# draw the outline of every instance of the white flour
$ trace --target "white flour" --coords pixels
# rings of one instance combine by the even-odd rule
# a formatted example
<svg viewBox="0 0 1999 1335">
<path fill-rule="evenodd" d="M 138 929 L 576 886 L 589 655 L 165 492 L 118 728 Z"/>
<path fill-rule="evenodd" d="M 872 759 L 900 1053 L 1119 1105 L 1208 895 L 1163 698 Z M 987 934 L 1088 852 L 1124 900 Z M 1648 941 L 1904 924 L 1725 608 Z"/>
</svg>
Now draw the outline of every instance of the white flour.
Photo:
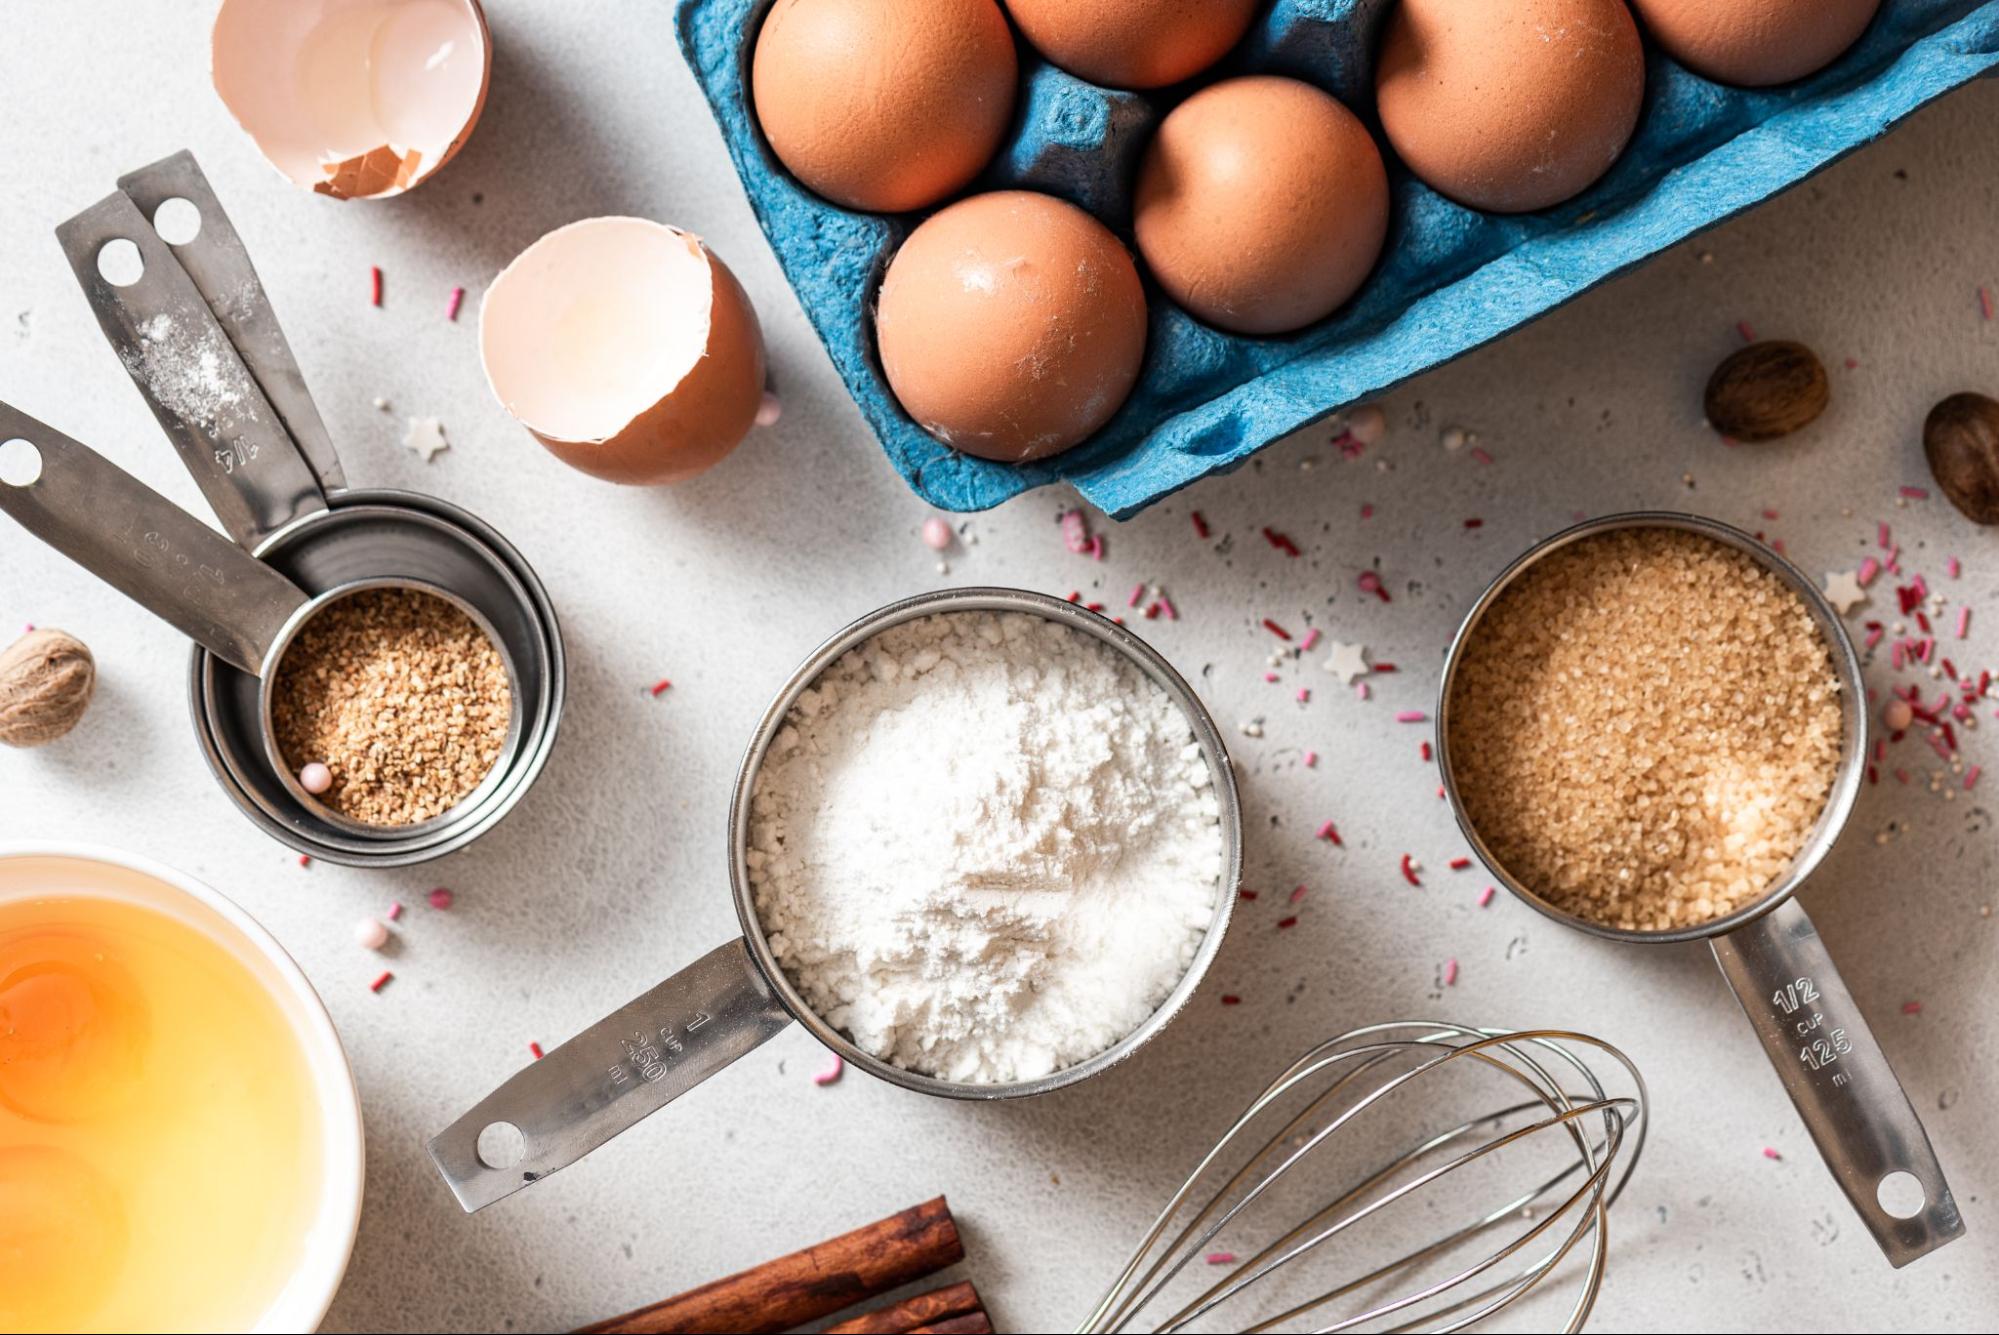
<svg viewBox="0 0 1999 1335">
<path fill-rule="evenodd" d="M 841 657 L 799 699 L 769 748 L 753 799 L 747 863 L 758 912 L 776 956 L 813 1009 L 863 1049 L 899 1066 L 960 1082 L 1014 1082 L 1044 1075 L 1101 1053 L 1144 1022 L 1187 970 L 1212 916 L 1222 871 L 1223 841 L 1211 772 L 1179 707 L 1143 673 L 1089 636 L 1034 615 L 958 611 L 892 627 Z"/>
</svg>

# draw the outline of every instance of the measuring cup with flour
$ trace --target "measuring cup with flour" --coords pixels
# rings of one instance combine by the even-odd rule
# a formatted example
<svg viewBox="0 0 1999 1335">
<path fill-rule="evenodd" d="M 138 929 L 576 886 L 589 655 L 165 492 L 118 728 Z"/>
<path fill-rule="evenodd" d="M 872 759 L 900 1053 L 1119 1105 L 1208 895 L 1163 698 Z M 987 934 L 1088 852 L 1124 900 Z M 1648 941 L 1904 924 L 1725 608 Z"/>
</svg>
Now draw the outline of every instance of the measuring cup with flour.
<svg viewBox="0 0 1999 1335">
<path fill-rule="evenodd" d="M 579 1158 L 797 1021 L 854 1068 L 919 1093 L 974 1100 L 1026 1097 L 1075 1084 L 1125 1059 L 1166 1026 L 1197 988 L 1225 935 L 1240 870 L 1240 815 L 1231 766 L 1219 730 L 1185 682 L 1163 658 L 1124 627 L 1069 603 L 1026 591 L 986 588 L 926 594 L 881 608 L 827 640 L 785 682 L 754 732 L 736 781 L 729 825 L 729 877 L 743 937 L 717 949 L 519 1072 L 430 1142 L 432 1157 L 463 1207 L 474 1211 Z"/>
<path fill-rule="evenodd" d="M 1607 516 L 1560 532 L 1519 557 L 1494 580 L 1467 614 L 1446 658 L 1439 695 L 1437 752 L 1445 790 L 1463 832 L 1490 872 L 1529 906 L 1573 929 L 1631 944 L 1707 941 L 1827 1164 L 1891 1264 L 1899 1267 L 1962 1235 L 1963 1222 L 1921 1122 L 1795 894 L 1831 849 L 1855 804 L 1866 762 L 1865 690 L 1858 659 L 1837 614 L 1803 573 L 1751 536 L 1712 520 L 1675 512 Z M 1634 886 L 1668 863 L 1685 867 L 1685 894 L 1638 903 Z M 1586 839 L 1592 811 L 1604 812 L 1598 838 Z M 1653 558 L 1678 563 L 1653 575 L 1640 568 Z"/>
</svg>

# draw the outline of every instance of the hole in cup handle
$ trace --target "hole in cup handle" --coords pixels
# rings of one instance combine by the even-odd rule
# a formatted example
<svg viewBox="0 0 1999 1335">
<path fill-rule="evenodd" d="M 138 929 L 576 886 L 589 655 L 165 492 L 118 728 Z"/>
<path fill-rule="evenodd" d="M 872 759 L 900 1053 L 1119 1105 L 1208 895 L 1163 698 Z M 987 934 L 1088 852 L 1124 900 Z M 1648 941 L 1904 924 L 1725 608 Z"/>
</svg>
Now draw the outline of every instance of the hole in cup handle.
<svg viewBox="0 0 1999 1335">
<path fill-rule="evenodd" d="M 1921 1121 L 1807 915 L 1794 899 L 1711 942 L 1714 954 L 1829 1169 L 1890 1263 L 1898 1268 L 1963 1235 L 1963 1222 Z"/>
<path fill-rule="evenodd" d="M 23 438 L 16 437 L 0 442 L 0 483 L 13 487 L 29 487 L 40 479 L 43 468 L 42 452 L 34 443 Z"/>
<path fill-rule="evenodd" d="M 744 940 L 719 947 L 516 1073 L 428 1143 L 432 1160 L 465 1211 L 474 1212 L 576 1161 L 787 1028 L 792 1019 L 754 961 Z"/>
</svg>

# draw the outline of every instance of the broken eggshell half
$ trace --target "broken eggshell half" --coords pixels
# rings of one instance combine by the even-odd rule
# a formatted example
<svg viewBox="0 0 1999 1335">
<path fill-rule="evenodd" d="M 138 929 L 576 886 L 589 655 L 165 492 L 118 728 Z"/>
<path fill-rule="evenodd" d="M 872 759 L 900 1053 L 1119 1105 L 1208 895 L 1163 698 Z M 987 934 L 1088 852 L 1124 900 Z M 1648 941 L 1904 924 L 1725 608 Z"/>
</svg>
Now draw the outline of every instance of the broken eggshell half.
<svg viewBox="0 0 1999 1335">
<path fill-rule="evenodd" d="M 380 198 L 405 192 L 444 166 L 470 134 L 485 104 L 491 68 L 491 37 L 478 0 L 222 0 L 211 34 L 211 81 L 228 110 L 275 168 L 295 182 L 336 198 Z"/>
<path fill-rule="evenodd" d="M 489 382 L 502 405 L 556 456 L 579 470 L 613 482 L 646 485 L 679 481 L 704 471 L 729 454 L 757 422 L 764 397 L 766 362 L 760 326 L 748 297 L 730 270 L 695 236 L 668 225 L 632 217 L 603 217 L 574 222 L 539 239 L 502 271 L 486 292 L 480 316 L 480 350 Z"/>
</svg>

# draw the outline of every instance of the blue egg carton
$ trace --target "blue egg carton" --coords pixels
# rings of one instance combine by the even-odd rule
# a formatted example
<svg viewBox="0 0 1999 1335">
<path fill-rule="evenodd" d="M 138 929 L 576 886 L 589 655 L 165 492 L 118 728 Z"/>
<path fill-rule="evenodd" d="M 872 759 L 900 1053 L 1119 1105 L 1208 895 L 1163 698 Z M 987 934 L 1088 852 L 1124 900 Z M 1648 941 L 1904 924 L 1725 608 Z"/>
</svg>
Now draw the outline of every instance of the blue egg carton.
<svg viewBox="0 0 1999 1335">
<path fill-rule="evenodd" d="M 815 196 L 786 173 L 756 128 L 747 70 L 767 0 L 679 0 L 675 26 L 682 51 L 707 96 L 756 215 L 847 386 L 898 471 L 924 500 L 946 511 L 984 510 L 1032 488 L 1066 480 L 1099 509 L 1122 519 L 1201 477 L 1237 467 L 1264 444 L 1493 340 L 1650 256 L 1789 187 L 1881 134 L 1927 102 L 1999 65 L 1999 0 L 1888 0 L 1861 41 L 1830 68 L 1800 83 L 1758 92 L 1715 85 L 1667 59 L 1648 42 L 1645 107 L 1629 149 L 1608 175 L 1580 197 L 1542 213 L 1501 217 L 1465 209 L 1416 182 L 1387 149 L 1393 212 L 1384 259 L 1354 300 L 1327 320 L 1287 337 L 1231 336 L 1197 322 L 1150 284 L 1150 341 L 1142 379 L 1122 409 L 1092 440 L 1047 461 L 1019 467 L 960 455 L 929 436 L 899 407 L 877 360 L 872 323 L 873 298 L 887 261 L 921 215 L 878 216 L 844 209 Z M 1022 87 L 1011 137 L 973 189 L 1040 189 L 1080 204 L 1129 240 L 1130 186 L 1150 130 L 1187 88 L 1152 94 L 1102 89 L 1052 67 L 1021 42 Z M 1190 86 L 1249 71 L 1291 74 L 1330 90 L 1380 132 L 1373 113 L 1372 60 L 1378 27 L 1394 0 L 1275 0 L 1235 52 Z"/>
</svg>

